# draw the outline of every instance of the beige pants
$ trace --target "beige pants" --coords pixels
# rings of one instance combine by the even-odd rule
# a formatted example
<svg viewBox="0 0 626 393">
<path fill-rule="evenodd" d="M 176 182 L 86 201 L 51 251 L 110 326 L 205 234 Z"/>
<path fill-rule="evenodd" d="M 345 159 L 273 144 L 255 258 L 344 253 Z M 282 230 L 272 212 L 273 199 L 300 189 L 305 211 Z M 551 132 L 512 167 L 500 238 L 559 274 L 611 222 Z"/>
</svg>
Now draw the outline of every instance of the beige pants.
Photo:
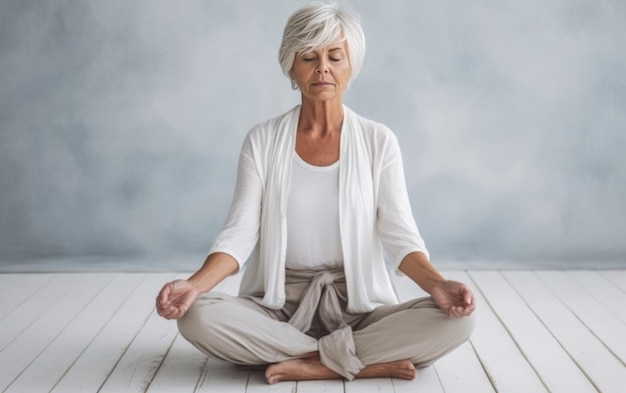
<svg viewBox="0 0 626 393">
<path fill-rule="evenodd" d="M 342 272 L 336 270 L 331 272 L 307 272 L 303 274 L 288 271 L 286 282 L 286 303 L 282 310 L 271 310 L 259 304 L 260 297 L 235 297 L 217 292 L 201 295 L 178 323 L 180 332 L 189 342 L 211 357 L 242 365 L 263 365 L 300 357 L 305 354 L 319 351 L 321 363 L 350 381 L 366 365 L 409 359 L 418 367 L 427 366 L 457 347 L 469 338 L 474 326 L 474 317 L 455 319 L 447 317 L 430 297 L 417 299 L 396 305 L 382 306 L 369 313 L 351 314 L 345 311 L 347 302 L 345 280 Z M 334 313 L 337 317 L 327 316 Z"/>
</svg>

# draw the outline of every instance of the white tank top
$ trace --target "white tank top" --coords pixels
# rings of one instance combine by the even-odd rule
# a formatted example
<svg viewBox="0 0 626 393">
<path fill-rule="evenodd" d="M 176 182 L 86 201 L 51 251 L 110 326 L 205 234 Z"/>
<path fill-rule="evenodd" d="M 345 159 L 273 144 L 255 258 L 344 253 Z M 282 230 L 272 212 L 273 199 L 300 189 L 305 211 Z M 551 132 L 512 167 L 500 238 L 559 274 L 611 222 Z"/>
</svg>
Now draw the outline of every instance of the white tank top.
<svg viewBox="0 0 626 393">
<path fill-rule="evenodd" d="M 294 162 L 292 166 L 291 183 L 289 194 L 287 212 L 287 236 L 286 267 L 291 269 L 314 270 L 342 267 L 343 263 L 339 225 L 338 199 L 339 181 L 339 161 L 327 166 L 314 166 L 304 161 L 294 151 Z"/>
</svg>

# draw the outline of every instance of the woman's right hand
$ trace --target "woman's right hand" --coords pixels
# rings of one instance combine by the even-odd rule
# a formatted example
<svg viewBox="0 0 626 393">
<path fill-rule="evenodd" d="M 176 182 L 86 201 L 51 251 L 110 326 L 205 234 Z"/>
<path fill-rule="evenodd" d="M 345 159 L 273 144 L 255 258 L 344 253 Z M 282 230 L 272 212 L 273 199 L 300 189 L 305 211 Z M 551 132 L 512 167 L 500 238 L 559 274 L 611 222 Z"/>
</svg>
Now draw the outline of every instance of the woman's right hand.
<svg viewBox="0 0 626 393">
<path fill-rule="evenodd" d="M 156 300 L 156 308 L 159 315 L 167 319 L 177 319 L 182 317 L 197 298 L 200 292 L 187 280 L 175 280 L 165 284 L 159 293 Z"/>
</svg>

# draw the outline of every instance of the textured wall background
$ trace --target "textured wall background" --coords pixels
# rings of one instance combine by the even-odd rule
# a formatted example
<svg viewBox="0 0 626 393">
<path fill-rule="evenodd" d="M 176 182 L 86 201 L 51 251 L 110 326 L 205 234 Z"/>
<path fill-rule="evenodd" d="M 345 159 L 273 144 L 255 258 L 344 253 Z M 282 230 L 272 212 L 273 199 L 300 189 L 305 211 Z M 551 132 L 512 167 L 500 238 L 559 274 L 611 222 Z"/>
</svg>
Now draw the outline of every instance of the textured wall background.
<svg viewBox="0 0 626 393">
<path fill-rule="evenodd" d="M 65 257 L 90 255 L 174 258 L 183 255 L 203 257 L 230 204 L 239 147 L 249 127 L 284 112 L 300 101 L 277 65 L 277 50 L 286 18 L 305 1 L 201 0 L 186 1 L 4 0 L 0 4 L 0 258 L 5 264 L 37 257 Z M 487 261 L 532 263 L 621 262 L 626 260 L 626 3 L 620 0 L 438 1 L 353 1 L 361 15 L 369 46 L 364 69 L 345 97 L 346 103 L 362 115 L 389 125 L 401 141 L 414 213 L 435 260 Z"/>
</svg>

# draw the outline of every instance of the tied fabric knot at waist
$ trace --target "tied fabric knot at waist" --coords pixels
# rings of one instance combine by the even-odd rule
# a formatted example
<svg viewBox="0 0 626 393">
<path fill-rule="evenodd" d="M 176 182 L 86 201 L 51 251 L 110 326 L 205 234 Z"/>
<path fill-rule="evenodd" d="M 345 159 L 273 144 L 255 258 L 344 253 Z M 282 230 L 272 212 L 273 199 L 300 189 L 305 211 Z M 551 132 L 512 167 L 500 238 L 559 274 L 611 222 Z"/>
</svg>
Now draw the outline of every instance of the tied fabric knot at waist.
<svg viewBox="0 0 626 393">
<path fill-rule="evenodd" d="M 340 292 L 335 284 L 340 282 L 345 283 L 345 274 L 342 268 L 321 271 L 307 270 L 296 270 L 286 269 L 286 284 L 311 280 L 301 298 L 299 307 L 287 322 L 305 334 L 311 329 L 314 317 L 317 312 L 321 326 L 328 334 L 318 339 L 318 347 L 321 363 L 349 380 L 353 380 L 355 376 L 364 366 L 357 356 L 351 328 L 343 319 L 343 311 L 340 303 L 340 299 L 347 304 L 347 298 Z"/>
<path fill-rule="evenodd" d="M 342 268 L 322 271 L 306 270 L 293 270 L 287 269 L 286 274 L 286 284 L 305 281 L 310 281 L 301 298 L 298 308 L 288 322 L 302 332 L 307 333 L 311 329 L 314 317 L 316 313 L 319 315 L 320 323 L 322 327 L 327 333 L 331 333 L 340 328 L 347 326 L 342 316 L 342 311 L 339 299 L 347 301 L 344 295 L 339 293 L 337 287 L 334 285 L 335 281 L 345 282 L 345 275 Z"/>
</svg>

